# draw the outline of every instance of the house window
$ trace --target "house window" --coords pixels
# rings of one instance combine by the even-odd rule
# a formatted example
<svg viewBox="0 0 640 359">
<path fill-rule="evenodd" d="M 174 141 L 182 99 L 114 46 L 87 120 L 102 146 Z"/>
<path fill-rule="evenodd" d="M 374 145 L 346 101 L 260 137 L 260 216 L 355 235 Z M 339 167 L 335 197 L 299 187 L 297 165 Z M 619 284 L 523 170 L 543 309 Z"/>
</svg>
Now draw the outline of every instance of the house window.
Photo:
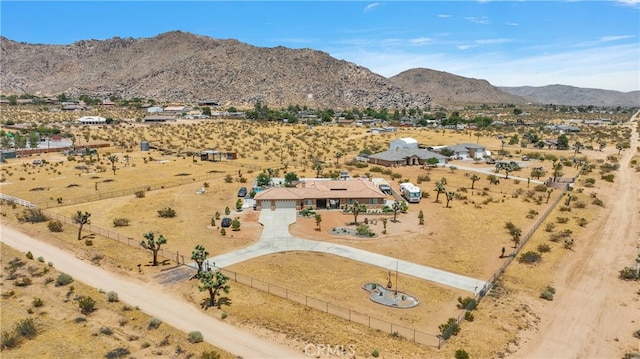
<svg viewBox="0 0 640 359">
<path fill-rule="evenodd" d="M 307 206 L 311 206 L 313 205 L 313 201 L 309 199 L 305 199 L 304 201 L 304 205 Z"/>
</svg>

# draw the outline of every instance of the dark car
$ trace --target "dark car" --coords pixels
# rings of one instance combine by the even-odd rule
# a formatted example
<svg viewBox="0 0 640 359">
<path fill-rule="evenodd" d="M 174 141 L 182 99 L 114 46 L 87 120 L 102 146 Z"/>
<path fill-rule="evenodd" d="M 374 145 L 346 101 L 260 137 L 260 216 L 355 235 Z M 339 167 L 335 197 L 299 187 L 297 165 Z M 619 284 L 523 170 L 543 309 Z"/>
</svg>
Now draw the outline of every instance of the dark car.
<svg viewBox="0 0 640 359">
<path fill-rule="evenodd" d="M 241 187 L 238 192 L 238 197 L 244 197 L 242 198 L 246 197 L 247 193 L 247 188 L 245 187 Z"/>
<path fill-rule="evenodd" d="M 222 219 L 221 223 L 221 227 L 230 227 L 232 222 L 231 218 L 226 217 Z"/>
<path fill-rule="evenodd" d="M 389 195 L 391 194 L 391 187 L 387 184 L 383 184 L 379 185 L 379 188 L 384 194 Z"/>
</svg>

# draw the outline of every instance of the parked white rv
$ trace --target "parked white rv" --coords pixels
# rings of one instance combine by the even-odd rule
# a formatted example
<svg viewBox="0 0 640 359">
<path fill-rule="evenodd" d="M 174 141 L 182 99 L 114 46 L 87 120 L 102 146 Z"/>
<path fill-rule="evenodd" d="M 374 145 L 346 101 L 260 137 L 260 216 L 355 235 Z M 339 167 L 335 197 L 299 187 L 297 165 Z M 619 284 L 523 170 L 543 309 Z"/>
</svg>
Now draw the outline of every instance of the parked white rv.
<svg viewBox="0 0 640 359">
<path fill-rule="evenodd" d="M 422 192 L 420 188 L 408 182 L 400 183 L 400 190 L 404 198 L 410 203 L 419 203 L 422 197 Z"/>
</svg>

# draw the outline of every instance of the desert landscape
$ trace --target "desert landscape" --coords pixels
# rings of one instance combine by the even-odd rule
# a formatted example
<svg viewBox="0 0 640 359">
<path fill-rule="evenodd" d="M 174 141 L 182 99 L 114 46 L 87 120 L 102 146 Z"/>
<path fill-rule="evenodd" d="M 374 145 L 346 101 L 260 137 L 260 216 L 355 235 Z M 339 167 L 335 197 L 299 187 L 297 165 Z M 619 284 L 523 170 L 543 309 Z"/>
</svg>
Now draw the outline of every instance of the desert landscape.
<svg viewBox="0 0 640 359">
<path fill-rule="evenodd" d="M 638 281 L 618 279 L 624 267 L 637 268 L 639 198 L 638 114 L 623 112 L 606 114 L 612 123 L 594 126 L 571 122 L 577 115 L 553 112 L 534 106 L 523 108 L 533 124 L 576 124 L 581 131 L 565 133 L 569 149 L 534 145 L 523 138 L 557 139 L 561 134 L 541 125 L 518 124 L 512 107 L 466 108 L 455 112 L 460 117 L 476 118 L 489 110 L 509 125 L 478 128 L 400 127 L 394 132 L 374 133 L 371 128 L 340 124 L 311 125 L 229 119 L 186 120 L 150 125 L 139 122 L 143 109 L 96 108 L 88 114 L 117 119 L 114 125 L 78 125 L 76 113 L 47 114 L 46 122 L 37 106 L 2 106 L 3 132 L 13 132 L 15 124 L 34 123 L 72 134 L 75 148 L 95 148 L 83 153 L 39 153 L 5 160 L 0 168 L 2 200 L 2 356 L 19 357 L 34 350 L 41 354 L 59 334 L 52 323 L 63 319 L 65 331 L 73 333 L 74 345 L 62 346 L 49 357 L 67 357 L 97 336 L 101 341 L 91 349 L 98 355 L 145 357 L 158 356 L 220 358 L 237 356 L 242 343 L 225 344 L 215 333 L 201 332 L 201 339 L 168 313 L 166 318 L 145 305 L 128 303 L 139 296 L 134 286 L 117 291 L 118 301 L 108 301 L 111 288 L 90 283 L 61 288 L 51 282 L 63 265 L 39 253 L 39 246 L 12 249 L 6 244 L 21 233 L 64 252 L 49 252 L 64 262 L 64 254 L 137 285 L 207 319 L 202 321 L 230 324 L 250 336 L 278 345 L 278 355 L 321 356 L 320 344 L 354 357 L 415 358 L 450 358 L 467 353 L 471 358 L 511 357 L 568 357 L 578 352 L 584 357 L 622 357 L 638 350 Z M 260 210 L 251 206 L 252 194 L 239 198 L 239 187 L 253 189 L 259 176 L 282 178 L 292 172 L 299 178 L 338 178 L 342 170 L 354 178 L 384 179 L 397 191 L 401 182 L 412 182 L 422 189 L 422 200 L 398 212 L 369 208 L 355 217 L 351 206 L 330 210 L 314 208 L 316 216 L 299 214 L 287 230 L 292 236 L 330 245 L 344 246 L 486 282 L 488 286 L 469 291 L 335 255 L 313 251 L 284 251 L 251 259 L 222 268 L 231 289 L 211 305 L 193 263 L 194 249 L 201 244 L 211 259 L 258 244 L 264 233 Z M 355 160 L 364 152 L 379 153 L 397 138 L 413 138 L 421 145 L 433 147 L 472 143 L 484 146 L 497 161 L 518 163 L 508 173 L 483 160 L 451 159 L 446 165 L 382 166 Z M 421 303 L 405 310 L 372 302 L 363 285 L 372 281 L 413 296 Z M 4 345 L 16 322 L 32 319 L 38 332 L 11 347 Z M 150 231 L 167 239 L 159 251 L 158 265 L 153 265 L 152 252 L 141 245 Z M 205 149 L 235 152 L 237 159 L 204 162 L 199 155 Z M 77 303 L 86 296 L 96 299 L 97 310 L 81 315 Z M 366 229 L 371 235 L 333 234 L 333 228 Z M 600 113 L 580 113 L 581 122 L 601 119 Z M 237 220 L 237 227 L 221 227 L 225 217 Z M 157 331 L 146 326 L 155 318 L 163 323 Z M 550 177 L 567 179 L 567 183 L 545 183 Z M 44 306 L 34 306 L 34 296 L 42 299 Z M 149 143 L 154 148 L 142 149 L 141 142 Z M 389 195 L 390 202 L 402 200 Z"/>
</svg>

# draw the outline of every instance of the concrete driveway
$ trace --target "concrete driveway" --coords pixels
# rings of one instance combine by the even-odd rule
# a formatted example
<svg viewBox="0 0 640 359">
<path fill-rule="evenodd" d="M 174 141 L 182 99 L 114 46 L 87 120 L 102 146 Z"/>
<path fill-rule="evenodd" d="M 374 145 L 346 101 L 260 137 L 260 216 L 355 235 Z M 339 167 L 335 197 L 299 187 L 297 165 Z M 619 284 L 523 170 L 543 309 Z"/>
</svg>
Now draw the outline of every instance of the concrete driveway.
<svg viewBox="0 0 640 359">
<path fill-rule="evenodd" d="M 390 257 L 343 245 L 310 240 L 293 237 L 289 232 L 289 225 L 295 223 L 297 213 L 296 209 L 285 209 L 269 210 L 261 210 L 259 221 L 264 227 L 260 241 L 248 247 L 207 259 L 209 267 L 227 267 L 231 265 L 265 255 L 288 251 L 306 251 L 328 253 L 393 271 L 397 268 L 399 272 L 429 281 L 475 293 L 480 290 L 486 285 L 485 281 Z M 190 264 L 194 269 L 196 264 Z"/>
</svg>

